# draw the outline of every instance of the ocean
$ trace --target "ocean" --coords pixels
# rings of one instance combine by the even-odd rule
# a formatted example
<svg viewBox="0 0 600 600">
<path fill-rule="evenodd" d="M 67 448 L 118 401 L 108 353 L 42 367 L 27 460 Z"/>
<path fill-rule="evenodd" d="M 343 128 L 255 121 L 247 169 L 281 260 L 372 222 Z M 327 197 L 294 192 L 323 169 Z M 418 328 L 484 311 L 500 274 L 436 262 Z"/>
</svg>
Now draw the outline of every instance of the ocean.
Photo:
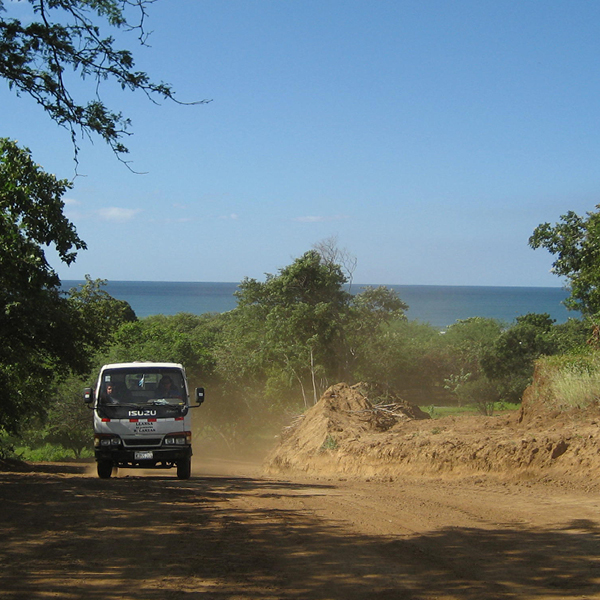
<svg viewBox="0 0 600 600">
<path fill-rule="evenodd" d="M 561 304 L 568 294 L 564 289 L 556 287 L 514 287 L 407 285 L 389 285 L 409 307 L 407 314 L 409 319 L 428 323 L 442 329 L 458 320 L 477 316 L 494 318 L 510 324 L 518 316 L 533 312 L 547 313 L 559 323 L 563 323 L 570 317 L 580 317 L 579 313 L 569 311 Z M 155 282 L 109 281 L 104 289 L 115 298 L 128 301 L 139 318 L 157 314 L 172 315 L 182 312 L 197 314 L 226 312 L 236 307 L 237 302 L 234 295 L 239 283 L 189 282 Z M 82 283 L 81 281 L 63 281 L 63 289 L 67 290 Z M 365 285 L 353 284 L 351 292 L 357 293 L 364 289 Z"/>
</svg>

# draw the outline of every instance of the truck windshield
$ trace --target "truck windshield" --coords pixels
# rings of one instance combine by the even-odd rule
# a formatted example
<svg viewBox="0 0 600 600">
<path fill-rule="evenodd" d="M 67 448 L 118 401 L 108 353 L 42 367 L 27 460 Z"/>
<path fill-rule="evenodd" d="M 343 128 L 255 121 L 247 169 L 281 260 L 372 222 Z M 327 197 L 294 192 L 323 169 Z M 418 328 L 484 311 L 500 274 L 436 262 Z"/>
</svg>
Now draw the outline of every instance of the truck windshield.
<svg viewBox="0 0 600 600">
<path fill-rule="evenodd" d="M 164 405 L 179 406 L 187 404 L 187 392 L 181 371 L 175 369 L 159 368 L 128 369 L 108 369 L 103 371 L 101 379 L 101 386 L 99 396 L 99 403 L 103 405 L 153 405 L 157 406 Z"/>
</svg>

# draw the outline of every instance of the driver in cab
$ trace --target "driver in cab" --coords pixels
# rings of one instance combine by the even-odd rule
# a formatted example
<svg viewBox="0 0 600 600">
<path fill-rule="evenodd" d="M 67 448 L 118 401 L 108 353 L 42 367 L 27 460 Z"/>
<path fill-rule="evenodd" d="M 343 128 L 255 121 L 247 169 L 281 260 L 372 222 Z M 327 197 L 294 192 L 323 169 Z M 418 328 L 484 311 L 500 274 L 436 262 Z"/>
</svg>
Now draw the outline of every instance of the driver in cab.
<svg viewBox="0 0 600 600">
<path fill-rule="evenodd" d="M 102 397 L 103 403 L 109 405 L 114 405 L 119 404 L 119 399 L 115 396 L 116 392 L 115 386 L 111 383 L 106 383 L 105 391 Z"/>
<path fill-rule="evenodd" d="M 174 384 L 170 376 L 166 375 L 161 378 L 156 391 L 156 397 L 160 399 L 177 398 L 181 398 L 181 393 Z"/>
</svg>

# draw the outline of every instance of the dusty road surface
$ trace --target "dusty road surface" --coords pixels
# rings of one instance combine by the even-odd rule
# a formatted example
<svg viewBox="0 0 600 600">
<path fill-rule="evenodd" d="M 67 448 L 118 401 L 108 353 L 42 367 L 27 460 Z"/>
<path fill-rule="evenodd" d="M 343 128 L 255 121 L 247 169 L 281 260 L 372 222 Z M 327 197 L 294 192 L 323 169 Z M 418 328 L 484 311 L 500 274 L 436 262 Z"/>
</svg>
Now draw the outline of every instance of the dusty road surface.
<svg viewBox="0 0 600 600">
<path fill-rule="evenodd" d="M 217 462 L 197 466 L 190 481 L 179 481 L 169 472 L 121 471 L 115 479 L 99 480 L 87 464 L 39 465 L 31 471 L 0 471 L 0 598 L 29 600 L 50 598 L 98 600 L 241 599 L 448 599 L 467 600 L 506 599 L 565 599 L 600 598 L 600 496 L 597 489 L 529 482 L 507 483 L 474 477 L 460 480 L 420 479 L 385 481 L 350 481 L 334 477 L 300 481 L 266 478 L 241 463 Z"/>
</svg>

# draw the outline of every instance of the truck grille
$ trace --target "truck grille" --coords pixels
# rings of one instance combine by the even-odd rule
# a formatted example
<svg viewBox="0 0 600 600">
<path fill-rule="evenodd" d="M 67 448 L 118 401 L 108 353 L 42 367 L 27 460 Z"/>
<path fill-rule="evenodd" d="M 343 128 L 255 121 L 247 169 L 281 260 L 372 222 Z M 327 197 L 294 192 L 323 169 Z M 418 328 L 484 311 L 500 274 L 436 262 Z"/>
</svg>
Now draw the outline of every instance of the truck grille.
<svg viewBox="0 0 600 600">
<path fill-rule="evenodd" d="M 138 439 L 129 439 L 123 440 L 125 446 L 159 446 L 161 443 L 161 438 L 140 438 Z"/>
</svg>

